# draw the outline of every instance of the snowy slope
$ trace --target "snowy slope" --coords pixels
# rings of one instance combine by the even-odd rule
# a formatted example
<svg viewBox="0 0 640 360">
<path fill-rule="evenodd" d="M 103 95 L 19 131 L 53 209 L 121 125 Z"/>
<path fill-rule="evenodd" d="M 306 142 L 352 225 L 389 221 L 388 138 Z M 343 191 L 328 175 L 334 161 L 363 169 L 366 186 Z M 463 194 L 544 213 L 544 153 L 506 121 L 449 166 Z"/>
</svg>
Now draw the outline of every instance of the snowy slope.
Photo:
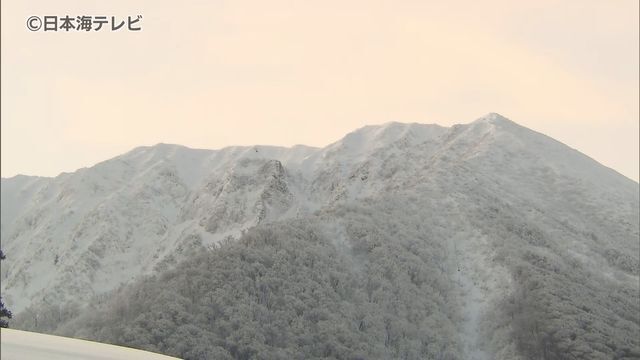
<svg viewBox="0 0 640 360">
<path fill-rule="evenodd" d="M 168 360 L 177 358 L 129 348 L 82 340 L 2 328 L 0 332 L 0 359 L 7 360 L 76 360 L 115 360 L 119 359 L 138 360 Z"/>
<path fill-rule="evenodd" d="M 553 249 L 627 287 L 638 288 L 638 216 L 638 184 L 553 139 L 526 128 L 494 113 L 470 123 L 447 128 L 434 125 L 390 123 L 362 128 L 323 148 L 300 147 L 286 148 L 263 146 L 202 150 L 164 144 L 139 148 L 90 168 L 52 178 L 16 177 L 2 180 L 2 247 L 8 258 L 2 264 L 2 297 L 16 314 L 33 305 L 83 304 L 92 296 L 118 287 L 141 275 L 171 266 L 189 251 L 220 242 L 258 224 L 304 217 L 317 213 L 328 214 L 341 206 L 391 198 L 419 201 L 422 209 L 446 213 L 447 245 L 450 250 L 452 275 L 457 278 L 465 323 L 464 334 L 471 349 L 484 339 L 474 338 L 495 297 L 505 297 L 513 290 L 512 275 L 495 261 L 499 246 L 487 225 L 476 220 L 476 214 L 502 213 L 526 224 L 511 230 L 553 239 Z M 476 358 L 488 358 L 480 353 Z"/>
<path fill-rule="evenodd" d="M 262 221 L 294 216 L 316 210 L 340 195 L 341 188 L 330 189 L 352 175 L 353 170 L 376 152 L 400 142 L 406 145 L 418 144 L 441 134 L 446 130 L 436 126 L 391 123 L 380 127 L 366 127 L 323 149 L 297 146 L 290 149 L 267 146 L 233 147 L 215 151 L 190 149 L 181 146 L 161 144 L 151 147 L 143 147 L 90 168 L 52 178 L 16 177 L 2 180 L 2 247 L 9 256 L 2 268 L 3 292 L 7 303 L 18 313 L 33 302 L 83 301 L 93 294 L 112 289 L 140 274 L 149 272 L 170 254 L 183 251 L 196 243 L 212 244 L 228 236 L 237 236 L 241 231 Z M 52 293 L 59 295 L 55 299 L 47 295 Z"/>
</svg>

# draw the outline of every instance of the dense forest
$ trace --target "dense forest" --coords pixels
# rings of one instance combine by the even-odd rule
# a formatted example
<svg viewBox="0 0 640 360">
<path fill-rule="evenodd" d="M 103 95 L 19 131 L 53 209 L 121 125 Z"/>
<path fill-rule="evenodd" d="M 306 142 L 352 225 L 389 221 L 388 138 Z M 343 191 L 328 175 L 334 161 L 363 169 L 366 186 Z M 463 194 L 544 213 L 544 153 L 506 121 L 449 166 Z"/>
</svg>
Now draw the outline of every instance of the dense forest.
<svg viewBox="0 0 640 360">
<path fill-rule="evenodd" d="M 413 359 L 455 359 L 460 357 L 456 328 L 456 308 L 448 297 L 451 285 L 439 268 L 429 266 L 432 254 L 414 243 L 386 243 L 383 237 L 356 226 L 348 229 L 355 258 L 350 258 L 341 253 L 334 244 L 310 225 L 295 224 L 267 226 L 251 230 L 237 242 L 231 242 L 193 257 L 175 269 L 122 290 L 105 304 L 64 325 L 59 333 L 132 346 L 192 359 L 233 358 L 240 359 L 325 358 L 348 359 L 392 358 Z"/>
<path fill-rule="evenodd" d="M 638 292 L 625 279 L 631 268 L 621 260 L 612 280 L 569 256 L 569 247 L 540 226 L 553 219 L 542 217 L 526 222 L 518 211 L 497 201 L 468 197 L 462 210 L 447 197 L 434 195 L 428 206 L 412 197 L 344 206 L 304 218 L 259 225 L 249 230 L 238 239 L 230 239 L 207 249 L 196 244 L 177 266 L 95 299 L 86 310 L 73 306 L 26 310 L 17 321 L 20 327 L 134 347 L 190 359 L 472 359 L 465 346 L 474 341 L 482 353 L 476 358 L 515 359 L 635 359 L 640 356 Z M 477 325 L 469 322 L 466 281 L 472 283 L 489 301 L 477 311 Z M 587 235 L 565 228 L 562 236 L 582 239 Z M 490 252 L 472 246 L 484 240 Z M 467 327 L 471 326 L 477 339 L 470 339 Z"/>
</svg>

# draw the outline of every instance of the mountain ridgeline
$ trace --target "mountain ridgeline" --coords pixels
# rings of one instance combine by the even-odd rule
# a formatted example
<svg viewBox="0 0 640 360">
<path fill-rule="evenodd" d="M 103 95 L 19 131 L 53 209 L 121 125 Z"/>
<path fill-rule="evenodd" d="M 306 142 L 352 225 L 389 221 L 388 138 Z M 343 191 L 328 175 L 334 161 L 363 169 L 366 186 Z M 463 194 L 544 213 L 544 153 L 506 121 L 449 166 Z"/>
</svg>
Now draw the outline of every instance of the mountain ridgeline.
<svg viewBox="0 0 640 360">
<path fill-rule="evenodd" d="M 563 144 L 493 113 L 470 123 L 447 128 L 434 125 L 392 123 L 365 127 L 324 148 L 259 146 L 201 150 L 166 144 L 140 148 L 94 166 L 52 178 L 19 176 L 2 180 L 1 223 L 2 248 L 7 257 L 1 269 L 3 299 L 16 316 L 10 326 L 134 347 L 188 359 L 546 359 L 640 359 L 639 185 Z"/>
</svg>

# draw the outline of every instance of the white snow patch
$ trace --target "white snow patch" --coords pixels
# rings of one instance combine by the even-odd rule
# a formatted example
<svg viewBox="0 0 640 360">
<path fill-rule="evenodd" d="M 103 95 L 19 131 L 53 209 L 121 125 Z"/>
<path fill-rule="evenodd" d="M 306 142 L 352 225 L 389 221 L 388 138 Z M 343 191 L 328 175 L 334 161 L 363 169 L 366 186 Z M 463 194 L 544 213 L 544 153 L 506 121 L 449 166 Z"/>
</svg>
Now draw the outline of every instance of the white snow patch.
<svg viewBox="0 0 640 360">
<path fill-rule="evenodd" d="M 89 341 L 16 330 L 3 328 L 0 332 L 0 342 L 1 348 L 0 359 L 5 360 L 112 360 L 118 359 L 137 360 L 169 360 L 177 358 L 141 350 Z"/>
</svg>

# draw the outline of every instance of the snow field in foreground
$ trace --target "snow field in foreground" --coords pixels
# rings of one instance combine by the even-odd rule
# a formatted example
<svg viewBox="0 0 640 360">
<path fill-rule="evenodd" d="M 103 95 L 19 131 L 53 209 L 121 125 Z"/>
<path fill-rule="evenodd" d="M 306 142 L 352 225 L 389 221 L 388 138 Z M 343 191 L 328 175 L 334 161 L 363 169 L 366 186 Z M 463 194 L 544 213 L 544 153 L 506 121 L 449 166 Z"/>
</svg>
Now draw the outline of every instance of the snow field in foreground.
<svg viewBox="0 0 640 360">
<path fill-rule="evenodd" d="M 0 360 L 56 360 L 61 359 L 72 360 L 76 359 L 95 360 L 128 359 L 133 360 L 168 360 L 177 358 L 135 349 L 89 341 L 16 330 L 3 328 L 0 332 Z"/>
</svg>

